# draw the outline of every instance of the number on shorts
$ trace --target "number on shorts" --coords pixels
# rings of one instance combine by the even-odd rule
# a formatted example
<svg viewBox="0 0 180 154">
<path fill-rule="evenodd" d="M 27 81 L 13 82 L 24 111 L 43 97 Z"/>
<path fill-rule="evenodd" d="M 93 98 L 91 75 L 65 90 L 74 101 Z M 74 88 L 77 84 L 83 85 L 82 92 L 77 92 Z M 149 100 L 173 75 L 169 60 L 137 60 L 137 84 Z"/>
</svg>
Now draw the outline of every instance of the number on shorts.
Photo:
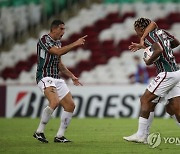
<svg viewBox="0 0 180 154">
<path fill-rule="evenodd" d="M 158 82 L 158 81 L 160 78 L 158 75 L 155 79 L 154 77 L 154 81 L 157 82 Z"/>
</svg>

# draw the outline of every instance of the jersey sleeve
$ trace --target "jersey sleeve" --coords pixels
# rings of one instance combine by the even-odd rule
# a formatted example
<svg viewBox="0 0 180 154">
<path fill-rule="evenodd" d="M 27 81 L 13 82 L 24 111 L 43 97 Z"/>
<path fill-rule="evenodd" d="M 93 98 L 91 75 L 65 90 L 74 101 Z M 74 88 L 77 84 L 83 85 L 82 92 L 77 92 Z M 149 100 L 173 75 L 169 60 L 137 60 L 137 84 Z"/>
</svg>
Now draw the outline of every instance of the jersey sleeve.
<svg viewBox="0 0 180 154">
<path fill-rule="evenodd" d="M 39 44 L 41 47 L 43 49 L 47 52 L 54 46 L 51 40 L 48 36 L 49 35 L 46 35 L 42 36 L 39 40 Z"/>
</svg>

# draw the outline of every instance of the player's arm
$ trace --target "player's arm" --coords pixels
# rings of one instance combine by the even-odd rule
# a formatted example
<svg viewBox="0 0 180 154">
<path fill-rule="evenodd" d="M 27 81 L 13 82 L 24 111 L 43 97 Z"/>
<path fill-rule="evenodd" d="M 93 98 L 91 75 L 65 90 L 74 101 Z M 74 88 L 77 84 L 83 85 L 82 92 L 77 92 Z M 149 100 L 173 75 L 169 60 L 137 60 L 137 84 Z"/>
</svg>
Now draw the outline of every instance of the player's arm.
<svg viewBox="0 0 180 154">
<path fill-rule="evenodd" d="M 140 49 L 145 48 L 146 48 L 144 45 L 144 40 L 145 38 L 148 34 L 150 32 L 156 28 L 158 27 L 156 23 L 153 21 L 151 21 L 151 22 L 146 28 L 144 32 L 142 37 L 140 39 L 140 43 L 134 43 L 133 41 L 129 47 L 130 50 L 134 52 Z"/>
<path fill-rule="evenodd" d="M 85 39 L 87 36 L 87 35 L 80 38 L 76 41 L 70 44 L 60 48 L 54 46 L 50 48 L 49 52 L 52 54 L 55 54 L 60 56 L 65 54 L 75 47 L 79 46 L 84 44 L 85 40 Z"/>
<path fill-rule="evenodd" d="M 75 76 L 74 75 L 71 71 L 68 70 L 66 66 L 62 63 L 61 57 L 60 56 L 59 64 L 59 68 L 60 72 L 72 79 L 74 85 L 79 86 L 77 85 L 81 85 L 82 87 L 82 85 L 79 81 L 79 79 Z"/>
<path fill-rule="evenodd" d="M 140 39 L 140 46 L 143 48 L 145 48 L 144 44 L 144 40 L 151 31 L 159 27 L 157 25 L 154 21 L 151 21 L 151 22 L 146 28 L 143 34 L 143 35 Z"/>
<path fill-rule="evenodd" d="M 151 57 L 150 56 L 149 60 L 145 60 L 144 58 L 144 60 L 146 64 L 146 65 L 150 65 L 153 64 L 156 59 L 162 54 L 163 50 L 163 49 L 159 42 L 157 42 L 153 44 L 152 47 L 153 53 Z"/>
</svg>

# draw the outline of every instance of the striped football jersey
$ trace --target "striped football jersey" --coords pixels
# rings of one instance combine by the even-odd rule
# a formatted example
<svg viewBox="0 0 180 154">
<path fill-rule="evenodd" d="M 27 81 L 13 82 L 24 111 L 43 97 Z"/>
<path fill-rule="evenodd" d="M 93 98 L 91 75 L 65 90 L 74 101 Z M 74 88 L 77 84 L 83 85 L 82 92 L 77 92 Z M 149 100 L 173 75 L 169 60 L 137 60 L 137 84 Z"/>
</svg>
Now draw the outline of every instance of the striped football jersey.
<svg viewBox="0 0 180 154">
<path fill-rule="evenodd" d="M 164 30 L 160 29 L 156 29 L 152 31 L 151 31 L 145 39 L 145 43 L 147 46 L 151 46 L 153 43 L 158 42 L 159 42 L 163 49 L 163 53 L 161 54 L 159 59 L 154 62 L 155 66 L 156 66 L 157 70 L 158 73 L 163 72 L 171 72 L 179 70 L 179 68 L 175 60 L 175 58 L 173 54 L 173 51 L 171 47 L 171 41 L 174 40 L 174 36 L 170 35 L 169 33 Z"/>
<path fill-rule="evenodd" d="M 59 69 L 58 65 L 59 63 L 59 59 L 60 57 L 58 55 L 52 54 L 49 53 L 50 48 L 54 46 L 59 47 L 61 47 L 61 43 L 60 40 L 55 41 L 48 35 L 43 35 L 39 40 L 37 44 L 37 66 L 36 79 L 37 83 L 44 77 L 60 78 L 59 73 Z"/>
</svg>

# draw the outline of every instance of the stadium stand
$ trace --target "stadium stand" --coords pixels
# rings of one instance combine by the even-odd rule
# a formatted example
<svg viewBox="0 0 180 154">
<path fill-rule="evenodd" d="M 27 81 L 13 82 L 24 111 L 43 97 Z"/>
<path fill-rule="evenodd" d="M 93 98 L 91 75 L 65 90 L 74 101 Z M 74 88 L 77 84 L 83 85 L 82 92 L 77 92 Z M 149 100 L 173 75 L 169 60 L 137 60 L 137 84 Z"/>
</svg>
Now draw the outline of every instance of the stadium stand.
<svg viewBox="0 0 180 154">
<path fill-rule="evenodd" d="M 180 28 L 180 2 L 167 0 L 166 1 L 154 0 L 153 4 L 148 1 L 145 4 L 140 1 L 129 0 L 124 3 L 120 0 L 105 0 L 103 4 L 94 4 L 87 8 L 82 8 L 77 15 L 67 21 L 66 22 L 67 31 L 62 42 L 64 46 L 82 36 L 87 34 L 88 36 L 86 45 L 82 48 L 78 48 L 64 56 L 63 60 L 70 70 L 78 76 L 83 83 L 96 84 L 129 84 L 130 80 L 129 77 L 133 75 L 136 68 L 133 59 L 134 54 L 142 57 L 142 52 L 132 53 L 128 50 L 128 47 L 131 42 L 136 42 L 139 40 L 135 35 L 133 28 L 133 23 L 138 17 L 145 16 L 157 22 L 160 28 L 166 29 L 180 39 L 180 33 L 178 29 Z M 23 44 L 15 44 L 9 52 L 0 52 L 0 84 L 35 83 L 35 79 L 34 78 L 36 70 L 36 39 L 30 38 Z M 7 33 L 9 36 L 14 35 L 15 31 L 24 31 L 30 24 L 39 24 L 41 15 L 40 11 L 38 17 L 32 17 L 27 18 L 28 14 L 29 13 L 22 15 L 22 19 L 26 19 L 19 22 L 21 28 L 17 29 L 9 28 Z M 30 5 L 28 4 L 29 11 L 36 16 L 35 10 L 38 12 L 42 7 L 38 0 Z M 154 67 L 147 67 L 150 78 L 156 74 L 155 73 Z M 175 49 L 175 54 L 177 58 L 177 62 L 180 63 L 180 54 L 179 49 Z M 15 10 L 19 13 L 24 10 L 24 4 L 23 6 Z M 3 13 L 12 15 L 9 9 L 5 9 Z M 41 30 L 38 35 L 40 36 L 48 30 Z M 0 42 L 5 34 L 0 33 Z M 48 10 L 48 15 L 51 15 L 52 10 Z M 66 78 L 68 83 L 73 84 L 70 80 Z M 15 20 L 19 21 L 21 20 L 18 16 Z M 62 2 L 58 6 L 66 5 Z M 9 6 L 11 5 L 7 3 L 3 5 Z M 9 25 L 13 21 L 7 21 Z M 31 7 L 35 9 L 33 13 Z M 14 5 L 13 9 L 16 9 L 15 4 Z M 21 5 L 16 3 L 18 7 Z M 50 8 L 53 4 L 49 4 Z M 1 25 L 0 32 L 2 32 L 2 30 Z"/>
</svg>

